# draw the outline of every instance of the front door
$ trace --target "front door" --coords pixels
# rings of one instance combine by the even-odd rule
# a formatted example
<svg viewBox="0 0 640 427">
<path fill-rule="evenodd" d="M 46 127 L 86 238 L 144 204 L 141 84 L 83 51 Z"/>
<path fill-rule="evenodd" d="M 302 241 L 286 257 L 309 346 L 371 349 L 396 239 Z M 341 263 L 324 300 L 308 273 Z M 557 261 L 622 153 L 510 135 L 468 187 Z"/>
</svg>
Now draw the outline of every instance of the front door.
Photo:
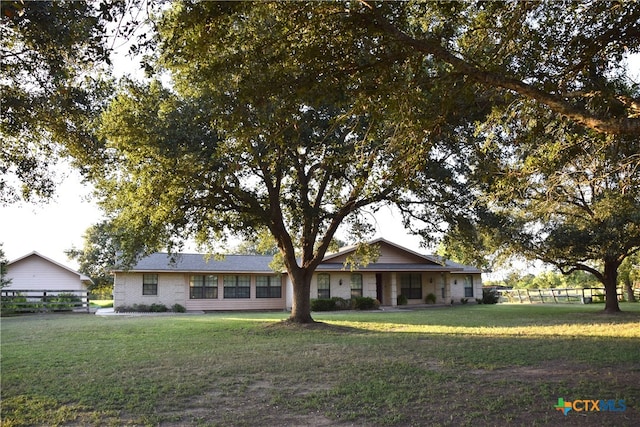
<svg viewBox="0 0 640 427">
<path fill-rule="evenodd" d="M 383 285 L 382 274 L 377 272 L 376 277 L 376 298 L 380 303 L 382 306 L 383 302 Z"/>
</svg>

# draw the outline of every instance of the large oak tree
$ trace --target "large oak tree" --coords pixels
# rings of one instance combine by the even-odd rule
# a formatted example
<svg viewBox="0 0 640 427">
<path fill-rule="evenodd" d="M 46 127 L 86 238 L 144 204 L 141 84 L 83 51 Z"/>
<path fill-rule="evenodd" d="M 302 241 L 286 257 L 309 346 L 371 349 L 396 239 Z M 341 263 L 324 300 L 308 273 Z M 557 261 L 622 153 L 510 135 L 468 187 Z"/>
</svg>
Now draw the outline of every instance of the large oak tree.
<svg viewBox="0 0 640 427">
<path fill-rule="evenodd" d="M 640 52 L 640 4 L 634 3 L 590 1 L 545 3 L 511 2 L 431 3 L 408 3 L 363 2 L 359 13 L 360 21 L 412 52 L 447 64 L 449 73 L 466 75 L 466 81 L 494 91 L 493 102 L 494 113 L 489 120 L 477 119 L 483 125 L 475 129 L 476 139 L 460 132 L 459 147 L 479 146 L 475 156 L 467 151 L 469 186 L 476 182 L 484 183 L 475 189 L 474 215 L 454 225 L 447 236 L 450 248 L 460 247 L 460 242 L 471 241 L 466 256 L 471 259 L 484 251 L 517 253 L 553 264 L 567 273 L 577 269 L 590 272 L 605 285 L 607 297 L 606 311 L 617 312 L 616 285 L 617 269 L 622 261 L 639 250 L 638 233 L 640 203 L 638 193 L 638 137 L 640 133 L 640 95 L 638 83 L 630 79 L 628 57 Z"/>
<path fill-rule="evenodd" d="M 617 297 L 618 269 L 625 259 L 640 251 L 640 174 L 638 170 L 638 156 L 640 149 L 637 138 L 621 136 L 605 136 L 558 119 L 551 112 L 525 101 L 507 111 L 495 111 L 493 119 L 487 121 L 481 131 L 486 139 L 476 149 L 475 162 L 483 168 L 472 175 L 469 184 L 478 190 L 478 199 L 482 202 L 478 210 L 476 233 L 466 233 L 462 230 L 453 230 L 458 242 L 470 237 L 490 242 L 482 246 L 490 252 L 515 253 L 553 265 L 566 275 L 578 270 L 590 273 L 604 285 L 606 297 L 605 311 L 612 313 L 619 311 Z"/>
<path fill-rule="evenodd" d="M 163 74 L 164 82 L 128 83 L 103 116 L 101 134 L 106 140 L 105 155 L 110 163 L 94 165 L 103 173 L 97 183 L 104 205 L 116 228 L 130 230 L 121 243 L 124 256 L 154 251 L 167 245 L 174 250 L 188 236 L 205 245 L 230 234 L 249 236 L 265 228 L 273 234 L 294 289 L 291 321 L 310 322 L 310 280 L 341 224 L 359 236 L 369 230 L 362 208 L 377 209 L 382 203 L 396 201 L 416 178 L 423 177 L 434 193 L 441 187 L 445 198 L 448 188 L 438 186 L 441 180 L 423 174 L 427 165 L 432 174 L 445 172 L 446 162 L 439 162 L 428 137 L 430 128 L 442 127 L 440 111 L 433 108 L 437 87 L 424 77 L 415 79 L 416 71 L 425 65 L 402 53 L 391 52 L 363 29 L 353 28 L 344 4 L 260 3 L 175 3 L 159 23 L 157 58 L 154 65 Z"/>
</svg>

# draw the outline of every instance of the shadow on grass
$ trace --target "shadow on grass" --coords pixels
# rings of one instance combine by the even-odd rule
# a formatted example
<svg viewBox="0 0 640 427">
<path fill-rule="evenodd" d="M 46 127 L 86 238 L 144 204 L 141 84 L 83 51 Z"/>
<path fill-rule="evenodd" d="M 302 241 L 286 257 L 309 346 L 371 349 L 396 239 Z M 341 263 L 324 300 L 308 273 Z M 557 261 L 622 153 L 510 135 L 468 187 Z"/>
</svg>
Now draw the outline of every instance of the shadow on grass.
<svg viewBox="0 0 640 427">
<path fill-rule="evenodd" d="M 349 326 L 339 325 L 318 321 L 307 323 L 299 323 L 286 319 L 281 321 L 269 324 L 264 327 L 265 331 L 318 331 L 331 333 L 350 334 L 361 334 L 371 332 L 365 329 Z"/>
</svg>

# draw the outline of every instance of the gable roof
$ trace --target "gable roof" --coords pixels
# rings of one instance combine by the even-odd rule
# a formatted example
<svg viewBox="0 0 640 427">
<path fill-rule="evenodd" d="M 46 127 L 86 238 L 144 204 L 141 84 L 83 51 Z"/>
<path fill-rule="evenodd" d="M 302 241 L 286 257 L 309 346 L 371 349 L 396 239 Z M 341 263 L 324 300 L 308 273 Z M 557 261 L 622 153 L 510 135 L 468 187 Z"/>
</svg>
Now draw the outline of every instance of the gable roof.
<svg viewBox="0 0 640 427">
<path fill-rule="evenodd" d="M 9 267 L 13 264 L 15 264 L 28 258 L 34 256 L 38 257 L 46 261 L 72 273 L 79 276 L 79 280 L 87 282 L 92 282 L 92 280 L 87 276 L 60 263 L 41 254 L 36 251 L 32 251 L 32 252 L 8 262 L 7 267 Z"/>
<path fill-rule="evenodd" d="M 383 272 L 387 271 L 406 272 L 416 272 L 420 271 L 429 272 L 447 272 L 461 270 L 455 267 L 449 267 L 436 264 L 399 263 L 371 263 L 365 266 L 358 266 L 354 268 L 353 272 L 368 271 Z M 316 271 L 343 271 L 348 270 L 343 263 L 321 263 L 316 269 Z"/>
<path fill-rule="evenodd" d="M 188 272 L 193 273 L 204 272 L 209 273 L 240 272 L 263 273 L 274 273 L 269 266 L 274 256 L 254 255 L 225 255 L 223 259 L 217 259 L 212 256 L 201 254 L 178 254 L 172 255 L 165 253 L 154 253 L 141 259 L 132 267 L 128 269 L 117 269 L 116 272 L 126 271 L 145 272 Z"/>
<path fill-rule="evenodd" d="M 413 257 L 424 260 L 426 264 L 431 264 L 439 266 L 445 265 L 439 260 L 434 257 L 416 252 L 392 242 L 382 238 L 378 238 L 366 243 L 369 245 L 378 244 L 382 246 L 387 245 Z M 336 253 L 326 255 L 323 259 L 322 264 L 333 259 L 355 252 L 357 245 L 353 245 L 342 248 Z"/>
<path fill-rule="evenodd" d="M 454 271 L 452 272 L 463 273 L 471 274 L 473 273 L 477 274 L 481 274 L 482 270 L 481 269 L 474 266 L 457 263 L 453 261 L 445 259 L 444 261 L 446 266 L 450 266 L 452 269 L 461 270 L 459 271 Z"/>
</svg>

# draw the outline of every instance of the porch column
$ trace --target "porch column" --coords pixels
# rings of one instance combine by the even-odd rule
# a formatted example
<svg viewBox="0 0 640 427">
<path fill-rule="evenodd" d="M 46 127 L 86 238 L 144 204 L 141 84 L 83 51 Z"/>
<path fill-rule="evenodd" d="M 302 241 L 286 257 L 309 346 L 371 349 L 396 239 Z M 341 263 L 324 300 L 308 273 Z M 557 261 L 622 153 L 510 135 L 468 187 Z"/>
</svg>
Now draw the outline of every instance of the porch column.
<svg viewBox="0 0 640 427">
<path fill-rule="evenodd" d="M 443 272 L 445 273 L 441 273 L 442 287 L 444 290 L 443 296 L 442 294 L 444 304 L 449 304 L 451 300 L 451 290 L 452 292 L 451 285 L 450 274 L 447 272 Z"/>
<path fill-rule="evenodd" d="M 393 306 L 397 306 L 397 273 L 392 271 L 391 276 L 391 305 Z"/>
</svg>

